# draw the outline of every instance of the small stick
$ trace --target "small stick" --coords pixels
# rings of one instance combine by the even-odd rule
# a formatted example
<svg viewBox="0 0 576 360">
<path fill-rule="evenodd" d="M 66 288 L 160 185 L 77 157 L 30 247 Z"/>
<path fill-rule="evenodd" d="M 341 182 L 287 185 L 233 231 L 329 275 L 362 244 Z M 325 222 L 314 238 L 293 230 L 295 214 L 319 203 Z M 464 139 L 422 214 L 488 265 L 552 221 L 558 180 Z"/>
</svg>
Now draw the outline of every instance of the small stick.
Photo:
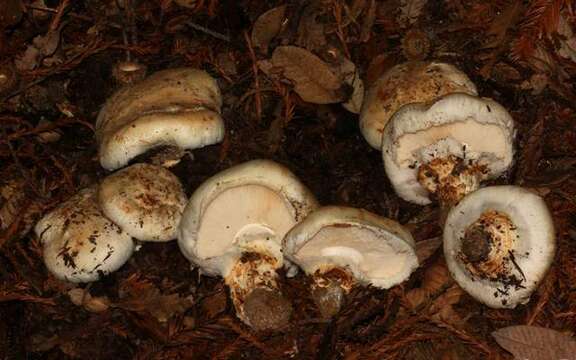
<svg viewBox="0 0 576 360">
<path fill-rule="evenodd" d="M 62 0 L 56 10 L 56 14 L 54 18 L 53 18 L 49 27 L 49 32 L 51 32 L 55 31 L 59 28 L 61 21 L 63 15 L 65 10 L 68 6 L 69 2 L 69 0 Z"/>
<path fill-rule="evenodd" d="M 244 37 L 248 46 L 249 52 L 252 62 L 252 68 L 254 76 L 254 80 L 255 90 L 256 91 L 255 96 L 256 114 L 258 121 L 261 121 L 262 106 L 261 99 L 260 87 L 258 75 L 258 69 L 256 56 L 249 36 L 245 30 Z"/>
<path fill-rule="evenodd" d="M 185 23 L 186 25 L 195 29 L 203 32 L 215 38 L 222 40 L 226 42 L 230 42 L 231 41 L 229 37 L 220 33 L 214 31 L 200 25 L 191 21 L 189 21 Z"/>
</svg>

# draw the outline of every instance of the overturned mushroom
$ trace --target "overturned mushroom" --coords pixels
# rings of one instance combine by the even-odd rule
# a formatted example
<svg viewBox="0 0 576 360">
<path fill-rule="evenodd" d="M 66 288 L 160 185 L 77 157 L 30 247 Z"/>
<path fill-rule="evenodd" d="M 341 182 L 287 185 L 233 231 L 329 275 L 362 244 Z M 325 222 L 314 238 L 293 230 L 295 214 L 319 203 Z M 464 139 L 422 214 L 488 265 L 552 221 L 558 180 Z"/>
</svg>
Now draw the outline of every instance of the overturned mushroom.
<svg viewBox="0 0 576 360">
<path fill-rule="evenodd" d="M 134 250 L 134 244 L 130 235 L 104 216 L 98 205 L 96 186 L 82 190 L 42 218 L 35 227 L 35 232 L 43 244 L 43 257 L 48 270 L 58 278 L 74 282 L 89 282 L 98 280 L 100 277 L 117 270 L 129 259 Z"/>
<path fill-rule="evenodd" d="M 206 274 L 222 276 L 229 287 L 237 315 L 245 323 L 258 330 L 277 329 L 289 322 L 291 306 L 278 290 L 278 277 L 276 270 L 283 266 L 283 257 L 281 251 L 281 242 L 286 232 L 318 206 L 315 198 L 305 186 L 285 167 L 269 160 L 254 160 L 230 168 L 205 181 L 193 194 L 183 213 L 178 232 L 178 242 L 183 254 Z"/>
<path fill-rule="evenodd" d="M 111 174 L 102 181 L 99 187 L 98 196 L 100 205 L 104 214 L 125 231 L 138 240 L 147 241 L 168 241 L 176 238 L 177 227 L 182 213 L 187 202 L 187 198 L 180 182 L 177 177 L 168 170 L 160 166 L 140 163 L 142 164 L 135 164 Z"/>
<path fill-rule="evenodd" d="M 395 112 L 405 105 L 413 103 L 427 103 L 447 94 L 456 92 L 476 95 L 477 91 L 475 86 L 465 74 L 452 65 L 444 63 L 430 62 L 407 62 L 393 67 L 371 85 L 365 96 L 359 120 L 362 133 L 367 142 L 375 149 L 381 150 L 382 134 L 386 125 Z"/>
<path fill-rule="evenodd" d="M 551 216 L 543 199 L 528 190 L 514 186 L 495 186 L 481 189 L 466 196 L 448 215 L 444 231 L 444 252 L 448 267 L 453 277 L 464 290 L 477 300 L 493 308 L 512 308 L 528 302 L 531 294 L 543 278 L 551 264 L 555 253 L 555 231 Z"/>
<path fill-rule="evenodd" d="M 153 149 L 166 148 L 179 157 L 168 162 L 172 164 L 183 155 L 183 150 L 198 148 L 219 142 L 224 138 L 224 124 L 220 115 L 221 97 L 216 81 L 203 71 L 189 68 L 178 68 L 158 72 L 141 81 L 121 89 L 108 100 L 100 112 L 96 124 L 96 135 L 99 146 L 99 156 L 101 165 L 108 170 L 113 170 L 127 165 L 130 160 Z"/>
<path fill-rule="evenodd" d="M 284 253 L 287 258 L 298 265 L 313 278 L 312 295 L 324 317 L 329 318 L 339 311 L 345 296 L 356 284 L 373 286 L 386 289 L 405 281 L 418 266 L 418 261 L 414 248 L 414 241 L 410 233 L 396 222 L 361 209 L 331 206 L 321 208 L 311 214 L 287 234 L 283 242 Z"/>
<path fill-rule="evenodd" d="M 491 99 L 481 98 L 464 94 L 449 94 L 430 105 L 418 104 L 406 105 L 395 114 L 386 127 L 384 131 L 382 153 L 386 172 L 398 195 L 408 201 L 420 204 L 429 204 L 433 198 L 437 198 L 442 207 L 448 208 L 459 201 L 464 195 L 478 188 L 481 181 L 499 176 L 511 167 L 514 152 L 513 145 L 515 132 L 513 119 L 503 107 Z"/>
</svg>

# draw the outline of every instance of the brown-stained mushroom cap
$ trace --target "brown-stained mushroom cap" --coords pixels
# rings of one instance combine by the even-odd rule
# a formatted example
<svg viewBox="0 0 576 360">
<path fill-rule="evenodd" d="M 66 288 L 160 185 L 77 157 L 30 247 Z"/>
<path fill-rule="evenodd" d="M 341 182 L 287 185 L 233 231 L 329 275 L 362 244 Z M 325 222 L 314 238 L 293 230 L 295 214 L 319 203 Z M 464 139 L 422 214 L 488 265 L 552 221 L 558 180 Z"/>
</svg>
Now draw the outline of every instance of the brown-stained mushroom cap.
<svg viewBox="0 0 576 360">
<path fill-rule="evenodd" d="M 191 68 L 178 68 L 160 71 L 132 85 L 123 87 L 108 100 L 99 113 L 95 128 L 99 151 L 100 164 L 106 169 L 113 170 L 124 166 L 136 157 L 158 147 L 171 146 L 183 149 L 195 149 L 220 142 L 224 136 L 225 126 L 220 114 L 222 99 L 216 80 L 204 71 Z"/>
<path fill-rule="evenodd" d="M 175 239 L 182 212 L 187 203 L 187 198 L 179 179 L 167 169 L 156 165 L 138 163 L 120 170 L 106 177 L 99 186 L 98 199 L 104 214 L 125 231 L 135 238 L 142 241 L 167 241 Z"/>
<path fill-rule="evenodd" d="M 35 232 L 43 244 L 43 253 L 44 261 L 49 271 L 54 274 L 57 278 L 74 282 L 89 282 L 98 280 L 101 275 L 105 275 L 118 269 L 129 259 L 134 250 L 134 243 L 130 235 L 104 216 L 97 203 L 97 190 L 95 186 L 80 191 L 41 219 L 35 226 Z"/>
<path fill-rule="evenodd" d="M 452 65 L 444 63 L 432 62 L 408 62 L 394 66 L 370 86 L 366 93 L 363 103 L 359 121 L 362 133 L 367 142 L 375 149 L 381 150 L 382 142 L 382 134 L 391 117 L 400 109 L 407 104 L 420 103 L 424 104 L 435 100 L 444 95 L 457 92 L 473 95 L 477 95 L 476 87 L 464 73 Z"/>
</svg>

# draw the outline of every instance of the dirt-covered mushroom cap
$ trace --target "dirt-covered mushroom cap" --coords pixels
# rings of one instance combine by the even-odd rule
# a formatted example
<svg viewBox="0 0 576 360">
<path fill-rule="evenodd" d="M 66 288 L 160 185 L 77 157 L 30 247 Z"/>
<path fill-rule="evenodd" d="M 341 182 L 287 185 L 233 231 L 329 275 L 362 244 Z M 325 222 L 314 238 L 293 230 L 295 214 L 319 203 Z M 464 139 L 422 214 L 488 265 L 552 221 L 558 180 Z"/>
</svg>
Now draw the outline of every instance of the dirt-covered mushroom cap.
<svg viewBox="0 0 576 360">
<path fill-rule="evenodd" d="M 349 270 L 360 284 L 384 288 L 389 288 L 406 280 L 419 265 L 414 248 L 414 240 L 409 232 L 396 222 L 361 209 L 346 207 L 329 206 L 318 209 L 289 231 L 283 242 L 284 253 L 287 258 L 301 267 L 307 274 L 312 275 L 330 270 L 337 267 Z"/>
<path fill-rule="evenodd" d="M 547 206 L 541 197 L 525 189 L 514 186 L 495 186 L 480 189 L 466 196 L 449 212 L 444 230 L 444 252 L 448 267 L 453 277 L 464 290 L 477 300 L 493 308 L 513 308 L 520 304 L 528 302 L 531 295 L 545 275 L 552 263 L 555 252 L 555 232 L 553 222 Z"/>
<path fill-rule="evenodd" d="M 386 125 L 395 112 L 405 105 L 412 103 L 427 103 L 449 93 L 465 93 L 476 96 L 477 91 L 475 86 L 465 74 L 452 65 L 444 63 L 432 62 L 408 62 L 394 66 L 370 86 L 364 99 L 360 117 L 360 128 L 365 139 L 373 148 L 381 150 L 382 134 Z"/>
<path fill-rule="evenodd" d="M 430 192 L 436 192 L 444 185 L 445 197 L 460 197 L 478 187 L 481 180 L 498 177 L 510 168 L 513 162 L 515 129 L 512 117 L 501 105 L 490 99 L 461 94 L 448 94 L 430 105 L 420 104 L 413 104 L 405 106 L 394 115 L 386 127 L 383 138 L 382 153 L 386 172 L 397 194 L 405 200 L 419 204 L 431 203 Z"/>
<path fill-rule="evenodd" d="M 286 302 L 268 300 L 273 298 L 278 299 L 279 294 L 276 270 L 284 265 L 281 250 L 281 241 L 288 231 L 318 206 L 315 198 L 296 176 L 285 167 L 270 160 L 254 160 L 230 168 L 208 179 L 194 192 L 183 213 L 178 232 L 178 243 L 183 254 L 206 274 L 222 276 L 229 287 L 238 317 L 255 329 L 278 328 L 288 320 L 289 314 L 285 308 L 277 310 L 284 314 L 273 319 L 262 317 L 253 305 L 257 303 L 280 304 Z"/>
<path fill-rule="evenodd" d="M 99 186 L 99 203 L 105 215 L 136 239 L 144 241 L 168 241 L 176 238 L 177 228 L 180 218 L 188 199 L 178 178 L 168 170 L 160 166 L 140 163 L 120 170 L 106 177 Z"/>
<path fill-rule="evenodd" d="M 108 100 L 99 113 L 96 124 L 96 136 L 99 146 L 99 156 L 101 165 L 108 170 L 113 170 L 124 166 L 133 158 L 151 149 L 162 146 L 173 146 L 184 149 L 193 149 L 220 142 L 224 135 L 224 124 L 219 112 L 222 104 L 220 91 L 215 80 L 204 71 L 190 68 L 178 68 L 158 72 L 130 86 L 123 87 Z"/>
<path fill-rule="evenodd" d="M 82 190 L 42 218 L 35 226 L 35 232 L 43 244 L 43 257 L 48 270 L 58 278 L 74 282 L 87 282 L 96 281 L 101 277 L 118 269 L 129 259 L 135 249 L 132 237 L 103 215 L 98 205 L 96 187 L 90 187 Z"/>
</svg>

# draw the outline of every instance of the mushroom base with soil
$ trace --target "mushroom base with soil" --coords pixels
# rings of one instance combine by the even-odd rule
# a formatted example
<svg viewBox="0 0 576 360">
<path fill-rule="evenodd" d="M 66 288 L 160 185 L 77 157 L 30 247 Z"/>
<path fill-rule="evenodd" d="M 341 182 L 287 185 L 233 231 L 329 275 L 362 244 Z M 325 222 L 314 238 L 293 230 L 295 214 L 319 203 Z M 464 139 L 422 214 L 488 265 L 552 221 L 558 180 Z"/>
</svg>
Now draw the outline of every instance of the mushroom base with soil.
<svg viewBox="0 0 576 360">
<path fill-rule="evenodd" d="M 344 268 L 336 267 L 330 267 L 325 269 L 319 270 L 312 276 L 311 296 L 323 318 L 330 319 L 338 313 L 344 304 L 346 297 L 357 283 L 352 273 Z"/>
<path fill-rule="evenodd" d="M 492 210 L 487 210 L 481 214 L 479 218 L 467 228 L 462 239 L 462 247 L 459 256 L 470 272 L 480 277 L 487 278 L 491 280 L 505 280 L 515 266 L 522 275 L 522 270 L 515 264 L 513 252 L 515 242 L 518 237 L 517 228 L 512 221 L 506 214 Z"/>
<path fill-rule="evenodd" d="M 290 302 L 284 298 L 279 289 L 277 269 L 283 264 L 273 255 L 260 252 L 244 252 L 225 279 L 225 283 L 228 285 L 237 316 L 244 322 L 256 330 L 269 330 L 282 328 L 288 324 L 292 310 Z"/>
</svg>

